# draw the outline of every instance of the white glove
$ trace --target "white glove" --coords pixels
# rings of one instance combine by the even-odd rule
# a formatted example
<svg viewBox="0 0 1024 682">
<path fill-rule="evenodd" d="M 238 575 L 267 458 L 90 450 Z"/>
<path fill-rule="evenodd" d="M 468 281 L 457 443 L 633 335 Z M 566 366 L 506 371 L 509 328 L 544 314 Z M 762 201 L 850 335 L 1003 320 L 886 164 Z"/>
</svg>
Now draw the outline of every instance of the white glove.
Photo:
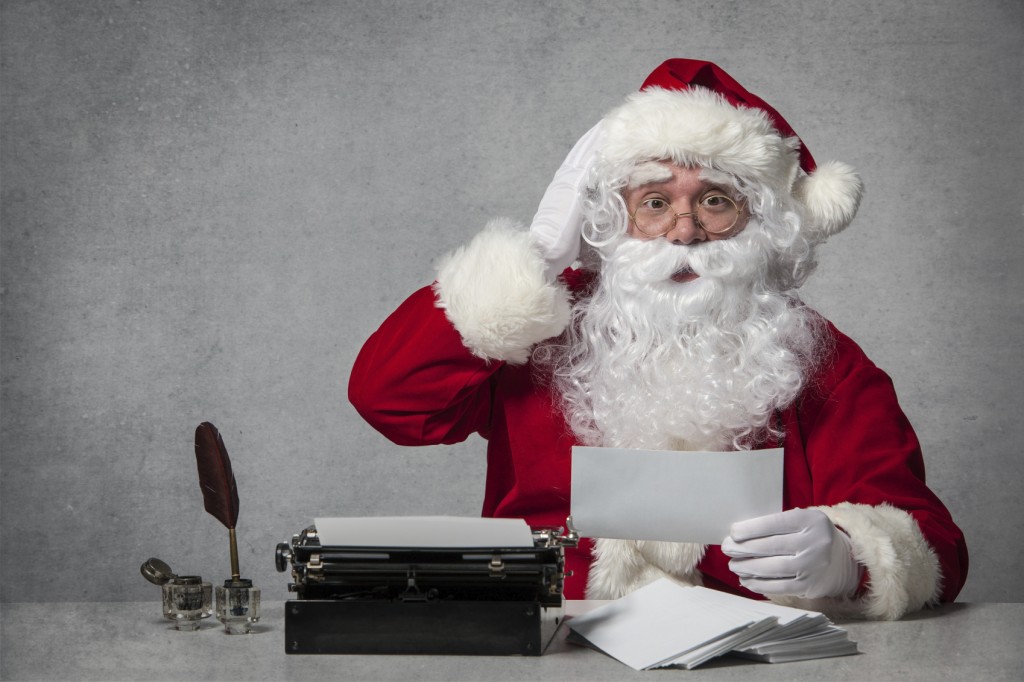
<svg viewBox="0 0 1024 682">
<path fill-rule="evenodd" d="M 539 246 L 547 264 L 547 272 L 549 279 L 553 280 L 579 256 L 581 244 L 582 212 L 579 197 L 580 190 L 586 181 L 595 158 L 601 123 L 598 123 L 580 138 L 556 173 L 544 194 L 530 228 L 534 243 Z"/>
<path fill-rule="evenodd" d="M 852 596 L 859 585 L 863 569 L 852 557 L 852 542 L 845 533 L 836 528 L 823 512 L 813 509 L 794 509 L 752 519 L 733 524 L 728 538 L 721 545 L 723 553 L 731 557 L 728 568 L 740 577 L 741 585 L 762 595 L 788 595 L 808 598 Z"/>
</svg>

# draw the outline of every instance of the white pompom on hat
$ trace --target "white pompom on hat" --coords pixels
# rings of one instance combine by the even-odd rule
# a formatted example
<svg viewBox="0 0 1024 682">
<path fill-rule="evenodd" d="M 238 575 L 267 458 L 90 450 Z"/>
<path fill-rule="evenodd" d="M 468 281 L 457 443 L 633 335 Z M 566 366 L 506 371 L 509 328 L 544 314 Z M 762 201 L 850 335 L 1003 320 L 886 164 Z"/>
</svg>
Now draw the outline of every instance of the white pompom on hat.
<svg viewBox="0 0 1024 682">
<path fill-rule="evenodd" d="M 604 138 L 599 148 L 601 163 L 606 169 L 621 169 L 647 161 L 669 159 L 681 165 L 698 165 L 713 168 L 772 189 L 781 196 L 790 195 L 805 208 L 804 234 L 813 242 L 820 242 L 845 228 L 855 216 L 864 188 L 853 168 L 835 161 L 817 166 L 806 146 L 780 114 L 760 98 L 749 92 L 724 71 L 711 62 L 673 58 L 660 65 L 625 103 L 610 112 L 602 123 Z"/>
</svg>

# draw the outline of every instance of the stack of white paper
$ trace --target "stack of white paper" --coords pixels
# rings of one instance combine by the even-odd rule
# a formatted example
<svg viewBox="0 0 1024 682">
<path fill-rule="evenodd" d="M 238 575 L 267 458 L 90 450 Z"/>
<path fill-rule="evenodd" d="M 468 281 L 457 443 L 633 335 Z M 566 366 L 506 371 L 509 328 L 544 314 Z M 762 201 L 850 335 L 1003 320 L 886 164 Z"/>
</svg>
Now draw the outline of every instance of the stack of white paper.
<svg viewBox="0 0 1024 682">
<path fill-rule="evenodd" d="M 849 640 L 846 632 L 832 624 L 823 614 L 748 599 L 700 587 L 683 587 L 667 579 L 662 579 L 608 604 L 569 621 L 569 641 L 594 647 L 637 670 L 671 666 L 693 668 L 715 657 L 728 653 L 768 662 L 778 662 L 852 654 L 857 652 L 856 643 Z"/>
</svg>

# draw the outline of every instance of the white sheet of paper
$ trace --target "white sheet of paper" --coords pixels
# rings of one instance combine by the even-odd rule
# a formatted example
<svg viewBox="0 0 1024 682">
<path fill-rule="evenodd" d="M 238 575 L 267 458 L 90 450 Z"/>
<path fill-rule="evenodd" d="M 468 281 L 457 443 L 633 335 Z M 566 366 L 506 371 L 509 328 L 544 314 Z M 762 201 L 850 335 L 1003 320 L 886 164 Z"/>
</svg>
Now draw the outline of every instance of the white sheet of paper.
<svg viewBox="0 0 1024 682">
<path fill-rule="evenodd" d="M 592 537 L 719 544 L 727 535 L 733 522 L 782 511 L 783 453 L 782 448 L 739 452 L 686 452 L 637 450 L 575 446 L 572 455 L 572 488 L 571 511 L 574 526 L 581 536 Z"/>
<path fill-rule="evenodd" d="M 523 519 L 428 516 L 409 516 L 405 517 L 324 517 L 314 519 L 321 545 L 358 547 L 427 548 L 466 548 L 489 547 L 517 548 L 534 546 L 532 531 Z"/>
</svg>

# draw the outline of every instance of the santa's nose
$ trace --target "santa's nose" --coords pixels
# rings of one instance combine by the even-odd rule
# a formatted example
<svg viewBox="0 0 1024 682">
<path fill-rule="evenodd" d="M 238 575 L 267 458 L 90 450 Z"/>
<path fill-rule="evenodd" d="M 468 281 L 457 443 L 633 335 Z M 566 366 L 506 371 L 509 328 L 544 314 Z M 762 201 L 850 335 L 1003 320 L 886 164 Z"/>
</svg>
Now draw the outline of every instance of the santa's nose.
<svg viewBox="0 0 1024 682">
<path fill-rule="evenodd" d="M 707 240 L 707 234 L 697 221 L 696 216 L 692 213 L 682 213 L 675 216 L 675 223 L 672 229 L 665 234 L 665 238 L 673 243 L 687 245 L 696 242 Z"/>
</svg>

